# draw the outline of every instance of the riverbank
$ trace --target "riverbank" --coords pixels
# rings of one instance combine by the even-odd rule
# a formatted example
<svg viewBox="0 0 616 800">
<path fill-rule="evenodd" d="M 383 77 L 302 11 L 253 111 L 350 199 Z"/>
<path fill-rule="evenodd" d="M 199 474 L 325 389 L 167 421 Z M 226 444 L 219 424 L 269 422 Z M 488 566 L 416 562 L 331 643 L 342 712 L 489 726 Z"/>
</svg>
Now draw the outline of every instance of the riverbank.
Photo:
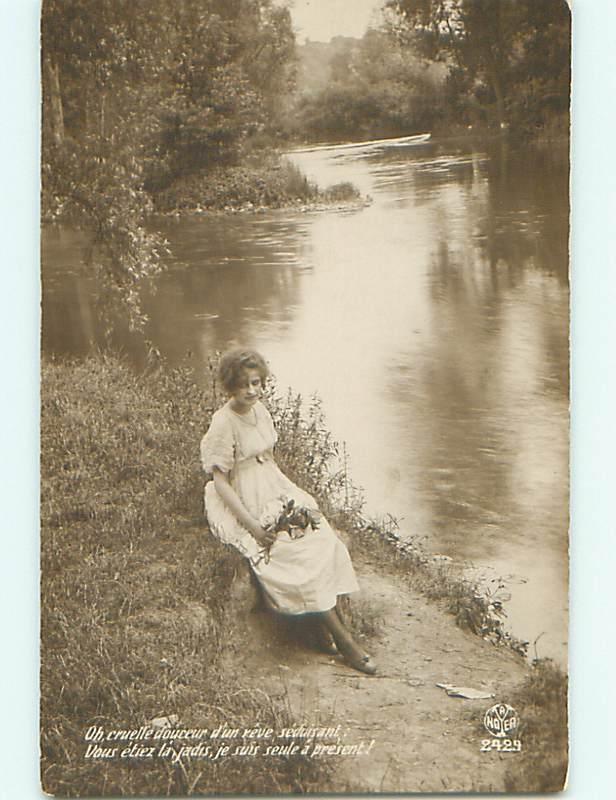
<svg viewBox="0 0 616 800">
<path fill-rule="evenodd" d="M 117 357 L 101 356 L 79 362 L 43 363 L 41 448 L 42 595 L 41 741 L 43 786 L 49 793 L 73 795 L 324 792 L 376 786 L 376 791 L 442 790 L 445 774 L 450 788 L 531 791 L 559 789 L 564 775 L 566 730 L 563 726 L 565 675 L 543 664 L 533 669 L 508 646 L 496 646 L 487 625 L 490 611 L 472 595 L 473 585 L 458 582 L 449 565 L 435 562 L 417 549 L 392 547 L 375 526 L 360 526 L 360 505 L 343 470 L 332 474 L 327 465 L 330 446 L 317 403 L 301 419 L 299 401 L 274 395 L 268 399 L 280 433 L 279 457 L 285 470 L 316 495 L 335 524 L 356 520 L 344 528 L 365 595 L 351 606 L 351 620 L 383 666 L 378 678 L 367 678 L 310 650 L 308 640 L 261 613 L 253 613 L 243 561 L 209 535 L 202 517 L 202 479 L 197 444 L 220 400 L 213 382 L 204 392 L 186 371 L 153 370 L 137 376 Z M 300 749 L 258 757 L 231 754 L 217 760 L 183 757 L 175 763 L 163 758 L 85 758 L 87 729 L 138 729 L 155 723 L 185 728 L 294 729 L 300 724 L 346 725 L 349 746 L 374 740 L 374 757 L 362 756 L 359 778 L 354 769 L 359 762 L 328 750 L 315 757 Z M 523 723 L 523 754 L 481 753 L 482 714 L 493 701 L 513 702 Z M 465 700 L 449 697 L 436 682 L 473 686 L 496 696 L 494 700 Z M 308 470 L 304 453 L 309 442 L 322 457 Z"/>
<path fill-rule="evenodd" d="M 363 202 L 358 189 L 347 181 L 323 188 L 311 181 L 291 162 L 274 151 L 266 153 L 260 152 L 248 157 L 240 165 L 220 166 L 179 178 L 163 189 L 153 193 L 154 208 L 158 213 L 177 214 L 213 212 L 258 211 L 291 207 L 315 208 L 343 204 L 359 204 Z"/>
<path fill-rule="evenodd" d="M 148 215 L 186 216 L 204 214 L 225 214 L 243 212 L 263 213 L 268 210 L 289 209 L 307 211 L 358 208 L 370 203 L 369 198 L 362 197 L 357 187 L 349 181 L 343 181 L 323 188 L 311 181 L 289 160 L 274 150 L 253 152 L 239 164 L 215 166 L 209 169 L 179 177 L 163 186 L 148 185 L 145 191 L 148 200 Z M 74 221 L 66 215 L 66 203 L 58 204 L 58 198 L 48 193 L 43 185 L 41 204 L 41 223 L 58 223 Z M 90 225 L 93 220 L 86 218 L 79 221 Z"/>
</svg>

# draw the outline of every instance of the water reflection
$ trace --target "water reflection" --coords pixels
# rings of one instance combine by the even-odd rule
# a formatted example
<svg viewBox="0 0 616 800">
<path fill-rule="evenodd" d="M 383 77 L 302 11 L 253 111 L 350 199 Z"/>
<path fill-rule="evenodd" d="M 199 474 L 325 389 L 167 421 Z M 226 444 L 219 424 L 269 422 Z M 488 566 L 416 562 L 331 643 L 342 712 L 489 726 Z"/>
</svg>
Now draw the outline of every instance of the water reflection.
<svg viewBox="0 0 616 800">
<path fill-rule="evenodd" d="M 367 153 L 303 153 L 292 156 L 322 186 L 349 179 L 374 199 L 369 208 L 348 212 L 222 216 L 160 221 L 175 253 L 168 270 L 143 297 L 149 317 L 148 336 L 173 364 L 191 355 L 197 367 L 214 351 L 239 341 L 250 341 L 267 353 L 281 385 L 322 396 L 329 425 L 337 438 L 347 441 L 354 478 L 365 487 L 371 509 L 396 513 L 407 533 L 427 538 L 431 549 L 521 576 L 511 604 L 513 626 L 531 639 L 546 629 L 541 652 L 562 656 L 565 637 L 567 516 L 568 300 L 567 275 L 568 205 L 567 153 L 559 149 L 514 151 L 504 142 L 484 147 L 442 145 Z M 76 275 L 82 241 L 72 233 L 47 231 L 44 236 L 44 347 L 49 351 L 82 353 L 101 339 L 92 307 L 93 285 Z M 121 344 L 139 364 L 138 343 L 121 333 Z"/>
<path fill-rule="evenodd" d="M 149 318 L 145 334 L 173 364 L 195 353 L 205 361 L 213 349 L 225 349 L 231 340 L 250 341 L 257 331 L 283 331 L 290 324 L 299 303 L 302 274 L 311 269 L 305 255 L 301 224 L 290 225 L 286 220 L 239 215 L 235 217 L 195 218 L 179 221 L 169 218 L 156 220 L 156 226 L 170 242 L 173 253 L 166 272 L 143 290 L 143 307 Z M 104 326 L 95 314 L 95 282 L 85 273 L 81 264 L 87 242 L 82 234 L 56 227 L 44 230 L 42 257 L 45 268 L 43 330 L 44 347 L 49 352 L 82 354 L 105 343 Z M 145 355 L 142 337 L 129 334 L 126 324 L 116 318 L 111 343 L 129 354 L 137 364 L 142 365 Z"/>
</svg>

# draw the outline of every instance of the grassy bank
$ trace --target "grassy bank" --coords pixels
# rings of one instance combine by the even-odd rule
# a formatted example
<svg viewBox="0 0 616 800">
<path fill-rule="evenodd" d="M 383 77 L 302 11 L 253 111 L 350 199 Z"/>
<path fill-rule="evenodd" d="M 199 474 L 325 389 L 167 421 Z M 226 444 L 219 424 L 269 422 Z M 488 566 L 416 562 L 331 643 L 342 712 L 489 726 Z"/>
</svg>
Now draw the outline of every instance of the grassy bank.
<svg viewBox="0 0 616 800">
<path fill-rule="evenodd" d="M 239 686 L 219 669 L 220 655 L 233 632 L 228 591 L 241 559 L 194 525 L 201 517 L 202 480 L 197 444 L 209 421 L 214 401 L 181 372 L 136 377 L 127 366 L 115 359 L 101 357 L 69 365 L 44 363 L 42 376 L 41 547 L 42 570 L 41 769 L 44 791 L 62 795 L 185 794 L 207 792 L 306 792 L 324 784 L 327 764 L 296 756 L 261 759 L 229 758 L 211 764 L 196 760 L 173 765 L 166 760 L 86 760 L 84 734 L 89 726 L 136 728 L 155 718 L 177 714 L 179 725 L 212 727 L 223 722 L 235 728 L 260 724 L 278 728 L 291 723 L 283 696 L 272 697 Z"/>
<path fill-rule="evenodd" d="M 232 579 L 242 568 L 242 558 L 209 536 L 202 515 L 202 476 L 197 445 L 222 397 L 213 378 L 200 388 L 188 371 L 159 369 L 139 375 L 113 356 L 97 356 L 78 363 L 43 362 L 41 446 L 42 604 L 41 741 L 43 786 L 47 792 L 66 795 L 308 792 L 327 789 L 329 764 L 296 756 L 262 759 L 227 758 L 217 763 L 152 761 L 86 761 L 84 734 L 89 726 L 136 728 L 152 719 L 173 714 L 188 726 L 211 727 L 222 721 L 237 728 L 260 724 L 276 727 L 292 723 L 284 696 L 266 696 L 255 687 L 238 687 L 220 662 L 237 634 Z M 505 633 L 499 605 L 462 576 L 452 563 L 433 559 L 412 542 L 401 543 L 393 521 L 367 520 L 362 513 L 362 498 L 348 478 L 345 455 L 327 430 L 319 401 L 279 394 L 273 386 L 267 399 L 279 433 L 277 457 L 286 474 L 316 496 L 331 521 L 348 534 L 351 551 L 366 556 L 417 589 L 451 614 L 457 623 L 498 644 L 522 651 L 523 645 Z M 532 678 L 518 701 L 520 710 L 532 707 L 532 718 L 523 711 L 539 753 L 562 702 L 564 675 L 552 667 L 550 684 L 561 688 L 547 693 Z M 356 608 L 355 627 L 369 634 L 370 609 Z M 556 747 L 550 757 L 555 775 L 562 769 L 563 750 Z M 512 786 L 526 778 L 511 774 Z"/>
<path fill-rule="evenodd" d="M 248 210 L 271 208 L 340 204 L 360 201 L 359 190 L 351 183 L 345 182 L 323 188 L 310 181 L 293 163 L 273 153 L 247 157 L 242 165 L 228 166 L 218 166 L 203 172 L 176 179 L 173 183 L 153 195 L 156 210 L 163 213 L 178 212 Z"/>
<path fill-rule="evenodd" d="M 562 790 L 567 775 L 568 721 L 567 698 L 568 694 L 568 681 L 561 669 L 547 658 L 535 663 L 526 681 L 510 702 L 520 713 L 521 719 L 519 733 L 524 748 L 520 758 L 516 758 L 506 774 L 506 791 L 534 793 L 556 792 Z"/>
</svg>

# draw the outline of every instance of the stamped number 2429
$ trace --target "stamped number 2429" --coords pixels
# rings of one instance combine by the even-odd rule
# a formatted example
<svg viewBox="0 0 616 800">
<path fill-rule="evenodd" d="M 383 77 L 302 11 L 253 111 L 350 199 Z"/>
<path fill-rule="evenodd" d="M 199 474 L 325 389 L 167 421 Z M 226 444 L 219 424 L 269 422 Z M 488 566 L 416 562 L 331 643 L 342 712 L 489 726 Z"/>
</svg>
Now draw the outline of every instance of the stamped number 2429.
<svg viewBox="0 0 616 800">
<path fill-rule="evenodd" d="M 517 739 L 499 738 L 492 739 L 482 739 L 480 751 L 485 752 L 495 750 L 501 752 L 521 752 L 522 746 L 521 740 Z"/>
</svg>

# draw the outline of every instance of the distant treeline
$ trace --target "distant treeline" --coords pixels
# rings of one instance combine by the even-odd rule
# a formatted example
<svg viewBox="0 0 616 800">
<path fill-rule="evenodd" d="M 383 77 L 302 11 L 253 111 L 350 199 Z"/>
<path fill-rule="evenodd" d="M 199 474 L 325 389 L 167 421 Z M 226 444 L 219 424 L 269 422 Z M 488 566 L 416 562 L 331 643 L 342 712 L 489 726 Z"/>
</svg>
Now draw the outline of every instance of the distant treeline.
<svg viewBox="0 0 616 800">
<path fill-rule="evenodd" d="M 300 48 L 300 65 L 296 109 L 288 129 L 293 138 L 322 139 L 392 135 L 424 131 L 445 132 L 463 127 L 509 129 L 523 135 L 566 133 L 568 125 L 570 67 L 570 12 L 563 0 L 388 0 L 382 29 L 369 31 L 361 41 L 337 37 L 328 45 L 310 42 Z"/>
<path fill-rule="evenodd" d="M 289 137 L 302 141 L 334 141 L 351 138 L 366 139 L 434 129 L 436 114 L 435 97 L 441 93 L 445 72 L 441 65 L 426 63 L 419 59 L 414 48 L 403 48 L 387 32 L 369 30 L 361 40 L 338 37 L 328 44 L 309 42 L 298 48 L 300 62 L 294 111 L 286 128 Z"/>
</svg>

